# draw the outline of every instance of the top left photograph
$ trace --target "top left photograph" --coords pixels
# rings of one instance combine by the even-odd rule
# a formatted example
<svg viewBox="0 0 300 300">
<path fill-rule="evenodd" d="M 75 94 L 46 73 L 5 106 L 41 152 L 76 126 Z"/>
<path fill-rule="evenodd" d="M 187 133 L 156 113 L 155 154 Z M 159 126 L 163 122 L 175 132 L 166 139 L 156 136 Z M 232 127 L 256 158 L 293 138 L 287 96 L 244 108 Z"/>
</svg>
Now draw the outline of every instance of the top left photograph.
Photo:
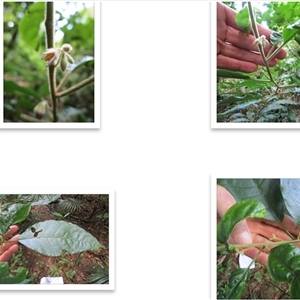
<svg viewBox="0 0 300 300">
<path fill-rule="evenodd" d="M 34 128 L 39 129 L 48 128 L 52 129 L 69 128 L 100 128 L 100 2 L 62 2 L 3 2 L 2 8 L 3 22 L 3 46 L 2 50 L 3 64 L 3 85 L 1 90 L 3 94 L 2 111 L 0 115 L 0 129 L 13 128 L 19 129 Z"/>
</svg>

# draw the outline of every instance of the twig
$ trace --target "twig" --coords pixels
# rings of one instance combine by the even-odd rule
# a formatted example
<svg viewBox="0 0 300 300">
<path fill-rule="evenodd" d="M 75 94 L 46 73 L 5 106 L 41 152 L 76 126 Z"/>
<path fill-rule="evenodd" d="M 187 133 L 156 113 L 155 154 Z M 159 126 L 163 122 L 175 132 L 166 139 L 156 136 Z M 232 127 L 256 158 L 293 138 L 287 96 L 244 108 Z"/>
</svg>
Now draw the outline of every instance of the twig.
<svg viewBox="0 0 300 300">
<path fill-rule="evenodd" d="M 69 94 L 73 93 L 78 90 L 94 82 L 94 75 L 91 75 L 91 76 L 79 83 L 61 92 L 56 94 L 56 96 L 57 98 L 68 95 Z"/>
</svg>

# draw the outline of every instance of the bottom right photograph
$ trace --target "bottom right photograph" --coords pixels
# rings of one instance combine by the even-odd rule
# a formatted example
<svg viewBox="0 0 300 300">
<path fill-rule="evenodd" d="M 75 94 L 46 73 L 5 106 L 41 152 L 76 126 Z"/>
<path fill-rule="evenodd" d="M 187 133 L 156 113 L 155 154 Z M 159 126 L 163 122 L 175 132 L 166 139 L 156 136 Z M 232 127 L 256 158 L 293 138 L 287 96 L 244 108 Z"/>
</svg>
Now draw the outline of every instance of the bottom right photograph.
<svg viewBox="0 0 300 300">
<path fill-rule="evenodd" d="M 216 178 L 216 183 L 212 182 L 214 192 L 214 185 L 216 185 L 216 223 L 216 240 L 216 294 L 218 299 L 300 299 L 300 293 L 300 174 L 298 178 Z"/>
</svg>

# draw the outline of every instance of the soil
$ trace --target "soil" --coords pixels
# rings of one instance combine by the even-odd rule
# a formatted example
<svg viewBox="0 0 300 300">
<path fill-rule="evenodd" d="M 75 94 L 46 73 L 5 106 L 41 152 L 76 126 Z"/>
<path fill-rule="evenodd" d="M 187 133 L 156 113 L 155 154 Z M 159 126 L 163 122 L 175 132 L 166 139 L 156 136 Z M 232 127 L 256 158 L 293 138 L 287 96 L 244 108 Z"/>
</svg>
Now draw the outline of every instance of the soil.
<svg viewBox="0 0 300 300">
<path fill-rule="evenodd" d="M 108 195 L 61 195 L 61 199 L 47 205 L 32 206 L 30 214 L 26 221 L 18 225 L 21 233 L 29 227 L 38 222 L 49 220 L 63 220 L 77 225 L 88 232 L 98 240 L 105 248 L 73 254 L 66 254 L 59 257 L 51 257 L 40 254 L 32 250 L 19 243 L 19 259 L 15 262 L 16 266 L 21 266 L 27 269 L 30 280 L 29 284 L 39 284 L 42 277 L 63 277 L 64 284 L 86 284 L 93 283 L 89 277 L 92 274 L 96 272 L 99 268 L 103 271 L 108 271 L 109 265 L 109 218 Z M 65 218 L 57 217 L 52 213 L 59 213 L 64 216 L 68 212 L 63 209 L 63 201 L 69 201 L 70 198 L 75 199 L 80 205 Z"/>
<path fill-rule="evenodd" d="M 250 274 L 250 278 L 247 283 L 247 287 L 240 299 L 290 299 L 289 288 L 287 283 L 283 283 L 275 282 L 269 275 L 266 267 L 256 262 L 255 268 L 251 269 Z M 219 254 L 217 258 L 217 276 L 218 292 L 228 284 L 231 272 L 238 268 L 239 269 L 238 258 L 235 254 L 231 253 L 226 255 L 224 254 Z M 219 292 L 218 299 L 222 299 Z"/>
</svg>

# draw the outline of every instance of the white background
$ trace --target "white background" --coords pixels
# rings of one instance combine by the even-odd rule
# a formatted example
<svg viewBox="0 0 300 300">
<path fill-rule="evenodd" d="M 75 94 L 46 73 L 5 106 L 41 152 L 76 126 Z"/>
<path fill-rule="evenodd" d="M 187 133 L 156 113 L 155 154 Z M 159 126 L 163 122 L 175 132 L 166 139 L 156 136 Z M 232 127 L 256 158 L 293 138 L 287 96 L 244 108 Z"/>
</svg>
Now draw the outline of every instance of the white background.
<svg viewBox="0 0 300 300">
<path fill-rule="evenodd" d="M 0 163 L 1 169 L 0 182 L 2 187 L 11 188 L 48 188 L 54 191 L 58 188 L 113 188 L 116 192 L 116 291 L 80 292 L 46 292 L 49 298 L 58 295 L 76 295 L 91 299 L 189 299 L 208 299 L 210 290 L 210 173 L 224 170 L 227 165 L 232 166 L 233 149 L 227 139 L 236 138 L 237 132 L 214 132 L 210 130 L 210 3 L 200 1 L 120 1 L 106 1 L 101 3 L 101 82 L 94 84 L 101 84 L 101 130 L 1 130 Z M 44 292 L 2 292 L 8 297 L 23 297 L 30 294 L 30 299 L 39 299 Z M 219 159 L 221 153 L 225 155 Z"/>
</svg>

